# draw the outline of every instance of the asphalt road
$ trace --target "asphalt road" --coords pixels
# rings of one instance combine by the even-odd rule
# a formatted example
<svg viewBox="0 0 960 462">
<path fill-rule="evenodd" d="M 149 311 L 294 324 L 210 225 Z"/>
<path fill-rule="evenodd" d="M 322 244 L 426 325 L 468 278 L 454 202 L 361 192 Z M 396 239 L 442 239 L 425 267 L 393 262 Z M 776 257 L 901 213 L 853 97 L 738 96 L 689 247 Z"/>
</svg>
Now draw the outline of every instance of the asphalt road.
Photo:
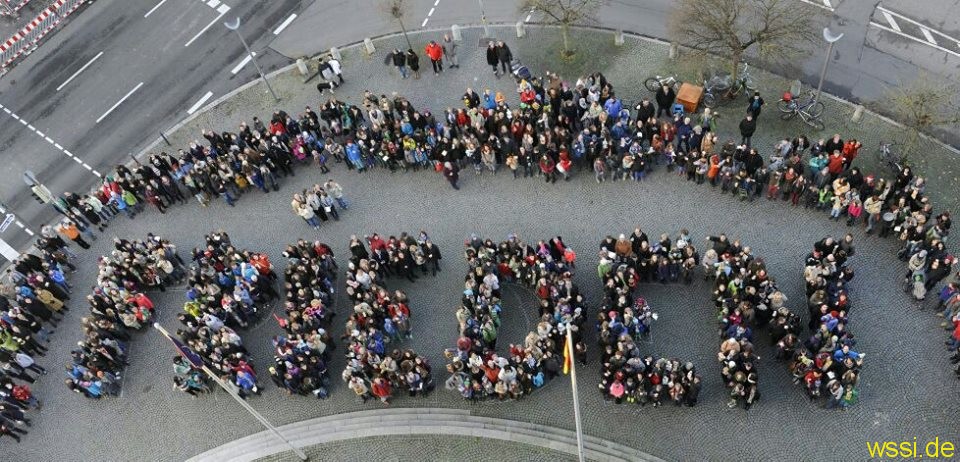
<svg viewBox="0 0 960 462">
<path fill-rule="evenodd" d="M 100 0 L 72 18 L 71 22 L 0 80 L 0 103 L 12 113 L 0 112 L 0 150 L 4 159 L 3 180 L 0 184 L 0 198 L 34 231 L 53 216 L 53 210 L 32 200 L 20 178 L 24 170 L 32 170 L 52 192 L 85 191 L 98 179 L 92 172 L 104 174 L 158 136 L 158 132 L 176 124 L 208 92 L 212 92 L 209 102 L 257 76 L 254 66 L 247 64 L 236 75 L 231 72 L 245 56 L 242 46 L 234 34 L 223 26 L 224 20 L 241 17 L 241 30 L 265 70 L 279 68 L 290 60 L 266 48 L 274 30 L 301 5 L 299 0 L 282 0 L 235 2 L 226 11 L 217 0 L 167 0 L 151 11 L 160 0 L 125 2 L 118 0 Z M 14 225 L 0 236 L 17 248 L 29 237 Z M 19 124 L 14 115 L 27 122 Z M 68 79 L 82 69 L 68 84 Z"/>
</svg>

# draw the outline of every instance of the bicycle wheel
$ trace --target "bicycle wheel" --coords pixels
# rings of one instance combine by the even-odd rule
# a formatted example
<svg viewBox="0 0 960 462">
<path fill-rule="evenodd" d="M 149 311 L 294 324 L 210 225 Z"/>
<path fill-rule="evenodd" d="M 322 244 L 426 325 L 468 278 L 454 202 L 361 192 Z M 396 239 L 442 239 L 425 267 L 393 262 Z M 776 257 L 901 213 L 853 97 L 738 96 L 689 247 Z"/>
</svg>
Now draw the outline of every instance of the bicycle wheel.
<svg viewBox="0 0 960 462">
<path fill-rule="evenodd" d="M 748 93 L 748 96 L 751 96 L 754 92 L 758 91 L 755 83 L 751 77 L 747 76 L 744 80 L 744 84 Z"/>
<path fill-rule="evenodd" d="M 825 108 L 823 103 L 818 101 L 806 109 L 809 115 L 818 120 L 823 113 Z"/>
<path fill-rule="evenodd" d="M 784 120 L 789 120 L 796 116 L 798 112 L 794 111 L 789 111 L 787 112 L 783 112 L 781 115 L 781 119 Z"/>
<path fill-rule="evenodd" d="M 823 122 L 818 118 L 812 117 L 808 117 L 803 119 L 805 123 L 806 123 L 811 127 L 818 131 L 821 131 L 825 129 Z"/>
<path fill-rule="evenodd" d="M 647 89 L 652 92 L 656 92 L 660 87 L 660 80 L 655 77 L 651 77 L 645 80 L 644 84 Z"/>
<path fill-rule="evenodd" d="M 703 103 L 705 107 L 710 108 L 714 108 L 717 102 L 715 97 L 712 92 L 710 93 L 706 93 L 703 98 Z"/>
<path fill-rule="evenodd" d="M 795 105 L 791 100 L 790 102 L 780 99 L 777 104 L 778 110 L 783 113 L 793 113 Z"/>
</svg>

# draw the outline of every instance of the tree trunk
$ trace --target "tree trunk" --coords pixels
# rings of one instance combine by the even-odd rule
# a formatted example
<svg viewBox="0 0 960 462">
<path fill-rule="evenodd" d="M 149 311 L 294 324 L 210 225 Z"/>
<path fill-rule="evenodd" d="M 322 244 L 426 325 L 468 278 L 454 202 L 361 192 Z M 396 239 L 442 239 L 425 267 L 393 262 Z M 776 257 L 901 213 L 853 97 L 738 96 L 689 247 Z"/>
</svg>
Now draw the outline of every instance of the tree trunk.
<svg viewBox="0 0 960 462">
<path fill-rule="evenodd" d="M 398 21 L 402 32 L 406 41 L 408 45 L 408 48 L 412 50 L 413 48 L 408 36 L 402 19 L 401 18 L 397 18 Z"/>
<path fill-rule="evenodd" d="M 731 56 L 732 60 L 731 79 L 735 86 L 738 78 L 738 73 L 739 67 L 742 61 L 742 50 L 735 50 Z"/>
<path fill-rule="evenodd" d="M 564 57 L 568 57 L 568 56 L 572 55 L 572 51 L 570 50 L 569 43 L 568 30 L 569 24 L 563 23 L 561 26 L 562 39 L 563 43 L 563 53 Z"/>
</svg>

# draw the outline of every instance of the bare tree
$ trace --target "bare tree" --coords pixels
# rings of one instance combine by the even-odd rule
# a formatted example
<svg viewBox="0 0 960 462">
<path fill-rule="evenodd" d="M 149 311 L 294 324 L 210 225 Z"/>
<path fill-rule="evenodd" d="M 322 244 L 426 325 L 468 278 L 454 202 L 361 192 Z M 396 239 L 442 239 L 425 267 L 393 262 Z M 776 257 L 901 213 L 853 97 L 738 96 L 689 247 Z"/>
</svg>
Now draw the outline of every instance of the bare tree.
<svg viewBox="0 0 960 462">
<path fill-rule="evenodd" d="M 400 27 L 406 41 L 409 49 L 413 49 L 404 24 L 404 19 L 408 16 L 409 10 L 409 4 L 407 0 L 379 0 L 382 12 L 389 17 L 397 21 Z"/>
<path fill-rule="evenodd" d="M 524 13 L 534 10 L 542 15 L 546 23 L 560 26 L 563 43 L 562 55 L 567 58 L 575 54 L 569 43 L 569 26 L 576 24 L 587 24 L 597 22 L 597 10 L 606 4 L 608 0 L 520 0 L 519 10 Z"/>
<path fill-rule="evenodd" d="M 809 44 L 815 43 L 820 32 L 814 23 L 817 13 L 813 8 L 793 0 L 679 0 L 676 13 L 672 18 L 672 29 L 675 40 L 683 44 L 729 59 L 733 76 L 737 77 L 739 66 L 747 53 L 753 51 L 761 58 L 779 62 L 784 62 L 808 49 Z"/>
<path fill-rule="evenodd" d="M 960 104 L 954 98 L 960 91 L 960 85 L 944 79 L 935 79 L 924 72 L 909 82 L 900 82 L 895 86 L 888 87 L 883 98 L 871 105 L 880 112 L 889 114 L 906 128 L 905 139 L 902 148 L 904 155 L 911 156 L 915 163 L 924 164 L 924 158 L 912 155 L 918 152 L 921 132 L 932 135 L 939 129 L 948 129 L 960 123 Z"/>
</svg>

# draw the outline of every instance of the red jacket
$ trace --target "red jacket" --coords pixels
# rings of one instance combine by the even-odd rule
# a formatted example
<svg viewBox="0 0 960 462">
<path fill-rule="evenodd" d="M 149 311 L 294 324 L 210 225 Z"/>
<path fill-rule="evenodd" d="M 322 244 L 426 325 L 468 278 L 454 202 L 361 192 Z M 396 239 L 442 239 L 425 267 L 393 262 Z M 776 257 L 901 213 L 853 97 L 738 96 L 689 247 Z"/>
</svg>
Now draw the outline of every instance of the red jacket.
<svg viewBox="0 0 960 462">
<path fill-rule="evenodd" d="M 425 48 L 425 52 L 431 60 L 436 61 L 440 60 L 443 55 L 443 50 L 441 46 L 435 42 L 430 42 Z"/>
</svg>

